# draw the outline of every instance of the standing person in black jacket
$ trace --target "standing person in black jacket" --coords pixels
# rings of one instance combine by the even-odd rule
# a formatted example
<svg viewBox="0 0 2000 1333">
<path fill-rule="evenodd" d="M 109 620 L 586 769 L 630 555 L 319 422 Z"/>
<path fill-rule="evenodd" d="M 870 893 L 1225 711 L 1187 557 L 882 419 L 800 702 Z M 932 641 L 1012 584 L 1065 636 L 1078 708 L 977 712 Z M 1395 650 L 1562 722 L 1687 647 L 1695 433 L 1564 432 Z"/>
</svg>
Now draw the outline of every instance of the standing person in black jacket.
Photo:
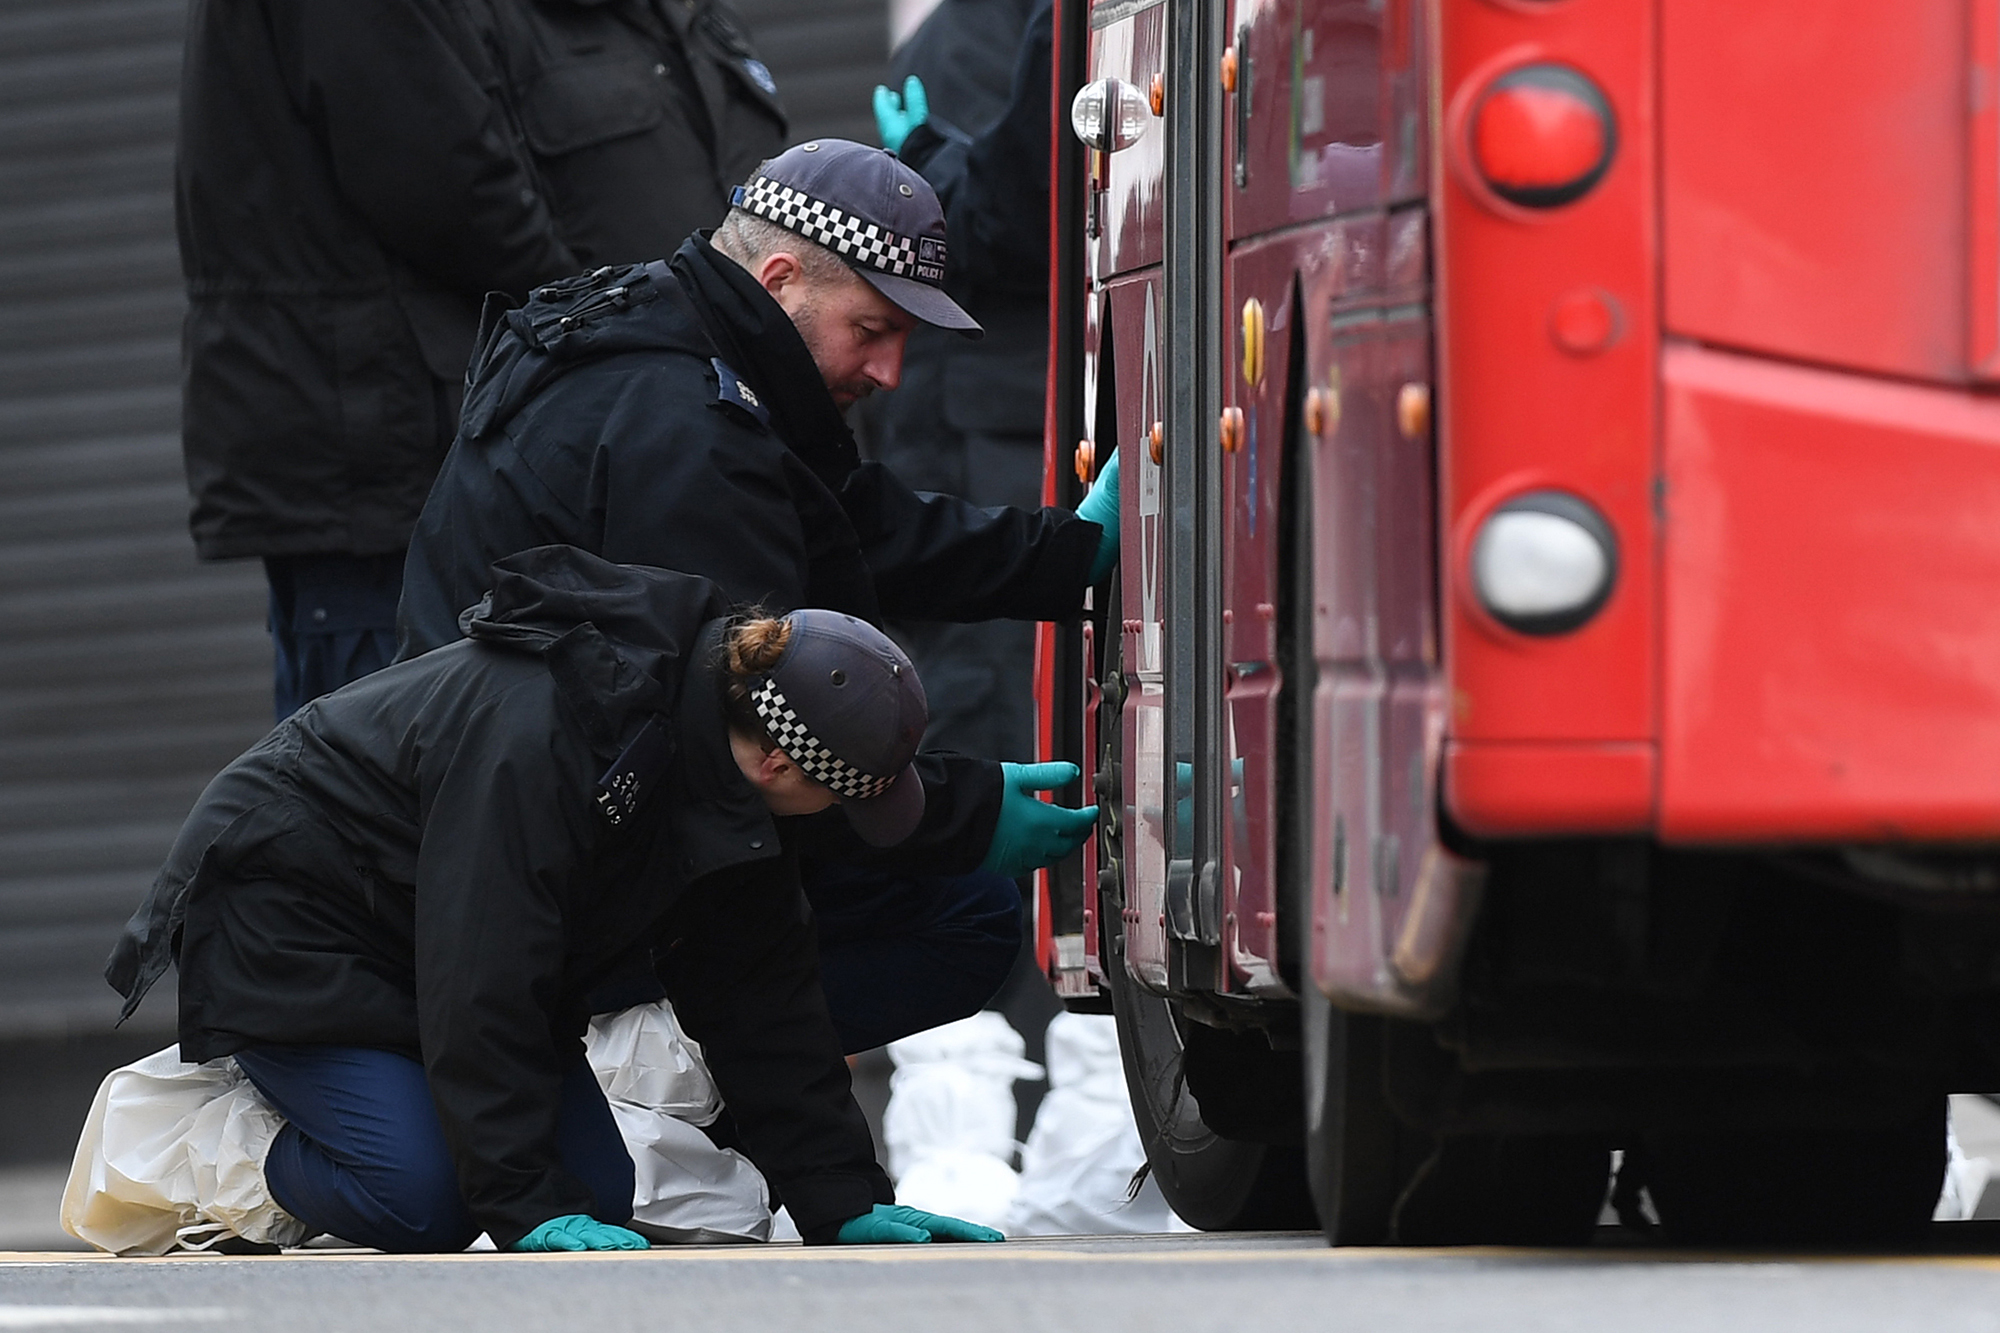
<svg viewBox="0 0 2000 1333">
<path fill-rule="evenodd" d="M 494 314 L 476 357 L 459 434 L 412 538 L 400 622 L 405 656 L 455 639 L 459 609 L 479 597 L 490 561 L 538 543 L 569 542 L 613 560 L 681 569 L 715 579 L 733 598 L 779 608 L 824 605 L 875 622 L 885 615 L 944 620 L 1069 618 L 1116 555 L 1116 532 L 1063 510 L 981 509 L 953 497 L 913 493 L 880 465 L 859 461 L 841 409 L 898 379 L 904 339 L 919 320 L 972 333 L 978 327 L 945 293 L 945 219 L 924 180 L 885 151 L 830 139 L 793 148 L 759 169 L 718 231 L 694 235 L 671 260 L 590 275 L 539 290 L 525 308 Z M 1076 780 L 1073 765 L 1018 765 L 927 755 L 925 823 L 892 868 L 829 830 L 815 851 L 829 864 L 809 878 L 829 999 L 846 1048 L 858 1051 L 977 1010 L 999 988 L 1020 946 L 1020 894 L 1010 880 L 1071 851 L 1094 826 L 1095 808 L 1063 809 L 1033 795 Z M 886 989 L 871 980 L 882 948 L 927 950 L 934 962 L 925 984 Z"/>
<path fill-rule="evenodd" d="M 943 0 L 891 58 L 891 72 L 905 89 L 912 77 L 928 95 L 928 113 L 916 118 L 876 97 L 884 144 L 923 175 L 941 198 L 953 250 L 972 259 L 951 274 L 950 292 L 987 330 L 977 343 L 920 328 L 911 337 L 901 386 L 869 404 L 863 425 L 870 453 L 916 489 L 954 494 L 979 505 L 1034 505 L 1042 493 L 1048 314 L 1048 127 L 1052 28 L 1049 5 L 1032 0 Z M 997 759 L 1022 759 L 1034 753 L 1036 714 L 1031 691 L 1033 628 L 1017 623 L 895 622 L 890 628 L 934 686 L 930 744 Z"/>
<path fill-rule="evenodd" d="M 489 9 L 495 49 L 507 95 L 547 193 L 561 237 L 583 267 L 642 262 L 667 253 L 695 229 L 715 225 L 727 209 L 731 187 L 783 145 L 787 121 L 774 82 L 726 0 L 477 0 Z"/>
<path fill-rule="evenodd" d="M 191 1062 L 230 1056 L 287 1121 L 264 1163 L 274 1201 L 312 1229 L 392 1251 L 457 1251 L 485 1229 L 499 1247 L 528 1250 L 645 1248 L 630 1230 L 634 1168 L 581 1047 L 593 989 L 643 962 L 703 1050 L 741 1141 L 810 1241 L 1000 1239 L 987 1229 L 894 1207 L 816 981 L 813 939 L 789 834 L 798 817 L 835 806 L 863 841 L 893 845 L 919 822 L 925 794 L 911 763 L 926 721 L 922 687 L 900 650 L 860 620 L 827 611 L 736 615 L 710 582 L 548 546 L 500 562 L 463 640 L 345 687 L 302 708 L 209 784 L 106 974 L 134 1008 L 171 959 L 180 969 L 180 1055 Z"/>
<path fill-rule="evenodd" d="M 534 284 L 594 263 L 649 258 L 723 213 L 729 183 L 782 141 L 784 122 L 771 80 L 721 0 L 196 0 L 190 12 L 176 173 L 178 230 L 190 301 L 184 334 L 183 431 L 196 549 L 204 559 L 263 557 L 270 585 L 277 715 L 388 662 L 408 534 L 453 432 L 481 298 L 496 288 L 521 298 Z"/>
</svg>

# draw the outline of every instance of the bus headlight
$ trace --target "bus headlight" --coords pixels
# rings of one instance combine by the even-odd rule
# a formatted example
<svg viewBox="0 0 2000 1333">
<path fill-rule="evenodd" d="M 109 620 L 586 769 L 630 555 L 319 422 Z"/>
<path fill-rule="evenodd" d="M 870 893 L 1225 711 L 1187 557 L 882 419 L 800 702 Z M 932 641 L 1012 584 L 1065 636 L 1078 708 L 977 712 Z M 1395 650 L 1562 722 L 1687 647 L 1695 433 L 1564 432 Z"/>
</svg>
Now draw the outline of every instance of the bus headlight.
<svg viewBox="0 0 2000 1333">
<path fill-rule="evenodd" d="M 1616 539 L 1609 524 L 1595 508 L 1573 495 L 1555 491 L 1537 491 L 1515 497 L 1500 505 L 1481 527 L 1470 554 L 1473 586 L 1481 605 L 1504 626 L 1527 635 L 1554 635 L 1574 630 L 1589 621 L 1608 600 L 1617 576 Z"/>
</svg>

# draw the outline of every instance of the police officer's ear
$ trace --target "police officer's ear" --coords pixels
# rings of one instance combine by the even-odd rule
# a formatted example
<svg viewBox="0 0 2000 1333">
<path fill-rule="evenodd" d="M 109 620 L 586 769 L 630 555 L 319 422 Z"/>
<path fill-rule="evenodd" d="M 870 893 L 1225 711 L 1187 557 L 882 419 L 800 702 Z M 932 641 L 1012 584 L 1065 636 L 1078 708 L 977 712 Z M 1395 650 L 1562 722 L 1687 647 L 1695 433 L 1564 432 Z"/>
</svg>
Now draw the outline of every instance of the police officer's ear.
<svg viewBox="0 0 2000 1333">
<path fill-rule="evenodd" d="M 790 314 L 803 301 L 808 284 L 805 268 L 799 256 L 787 250 L 777 250 L 766 255 L 755 263 L 752 274 L 774 300 Z"/>
<path fill-rule="evenodd" d="M 783 781 L 797 769 L 797 764 L 787 753 L 773 744 L 766 742 L 753 779 L 760 788 Z"/>
</svg>

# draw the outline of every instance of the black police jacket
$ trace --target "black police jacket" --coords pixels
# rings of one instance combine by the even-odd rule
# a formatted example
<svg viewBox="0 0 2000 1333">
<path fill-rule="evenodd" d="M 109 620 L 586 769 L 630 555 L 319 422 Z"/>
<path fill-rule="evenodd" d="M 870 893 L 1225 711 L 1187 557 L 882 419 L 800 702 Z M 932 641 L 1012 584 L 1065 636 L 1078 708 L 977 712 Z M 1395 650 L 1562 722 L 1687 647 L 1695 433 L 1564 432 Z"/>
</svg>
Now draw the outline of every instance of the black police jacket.
<svg viewBox="0 0 2000 1333">
<path fill-rule="evenodd" d="M 625 968 L 635 940 L 650 942 L 660 978 L 688 1032 L 699 1041 L 748 1154 L 770 1179 L 809 1238 L 894 1197 L 878 1165 L 818 982 L 814 939 L 792 852 L 728 751 L 715 658 L 726 601 L 707 580 L 607 563 L 566 547 L 529 550 L 495 566 L 492 595 L 466 616 L 469 639 L 377 673 L 310 704 L 223 771 L 199 799 L 152 891 L 117 945 L 106 977 L 135 1005 L 172 957 L 179 963 L 181 1054 L 198 1062 L 262 1044 L 338 1044 L 393 1049 L 422 1059 L 470 1211 L 503 1247 L 552 1217 L 590 1211 L 591 1192 L 560 1166 L 556 1136 L 560 1080 L 581 1054 L 591 986 Z"/>
<path fill-rule="evenodd" d="M 1061 619 L 1078 613 L 1102 529 L 1063 510 L 980 509 L 954 497 L 913 493 L 880 464 L 859 462 L 851 435 L 790 319 L 749 274 L 696 235 L 670 261 L 586 275 L 539 291 L 526 307 L 493 315 L 475 360 L 459 433 L 412 537 L 398 619 L 403 657 L 455 639 L 458 611 L 483 593 L 493 558 L 550 541 L 576 545 L 615 561 L 679 569 L 711 578 L 733 599 L 777 610 L 824 606 L 877 622 L 885 615 L 918 620 Z M 976 867 L 990 841 L 1000 799 L 998 767 L 990 762 L 928 757 L 926 818 L 919 835 L 888 858 L 870 854 L 829 820 L 830 853 L 948 873 Z"/>
<path fill-rule="evenodd" d="M 176 175 L 177 221 L 190 302 L 184 330 L 183 435 L 197 550 L 206 557 L 401 550 L 452 434 L 483 295 L 496 289 L 523 298 L 534 284 L 606 259 L 635 260 L 658 254 L 723 213 L 728 186 L 781 144 L 785 123 L 769 78 L 722 0 L 199 0 L 190 11 Z"/>
</svg>

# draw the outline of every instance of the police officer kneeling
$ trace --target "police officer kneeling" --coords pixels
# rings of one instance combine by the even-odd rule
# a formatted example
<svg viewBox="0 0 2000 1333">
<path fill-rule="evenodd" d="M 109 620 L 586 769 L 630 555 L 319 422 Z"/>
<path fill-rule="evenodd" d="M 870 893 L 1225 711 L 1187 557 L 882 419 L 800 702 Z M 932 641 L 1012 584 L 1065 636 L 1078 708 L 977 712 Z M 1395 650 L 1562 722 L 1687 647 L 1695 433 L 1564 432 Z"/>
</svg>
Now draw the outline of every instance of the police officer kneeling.
<svg viewBox="0 0 2000 1333">
<path fill-rule="evenodd" d="M 117 946 L 107 976 L 133 1009 L 170 962 L 178 963 L 182 1059 L 232 1057 L 287 1122 L 264 1164 L 273 1199 L 310 1228 L 393 1252 L 458 1251 L 486 1230 L 503 1249 L 644 1249 L 632 1230 L 633 1165 L 582 1050 L 594 985 L 629 975 L 638 949 L 704 1052 L 744 1149 L 779 1193 L 808 1241 L 1000 1239 L 986 1228 L 894 1207 L 818 985 L 813 934 L 786 828 L 835 804 L 867 843 L 895 844 L 921 821 L 925 792 L 911 764 L 927 719 L 922 689 L 902 652 L 866 623 L 826 610 L 737 616 L 709 581 L 550 545 L 498 562 L 488 595 L 463 617 L 468 639 L 382 671 L 309 704 L 222 772 L 200 798 L 154 887 Z"/>
</svg>

